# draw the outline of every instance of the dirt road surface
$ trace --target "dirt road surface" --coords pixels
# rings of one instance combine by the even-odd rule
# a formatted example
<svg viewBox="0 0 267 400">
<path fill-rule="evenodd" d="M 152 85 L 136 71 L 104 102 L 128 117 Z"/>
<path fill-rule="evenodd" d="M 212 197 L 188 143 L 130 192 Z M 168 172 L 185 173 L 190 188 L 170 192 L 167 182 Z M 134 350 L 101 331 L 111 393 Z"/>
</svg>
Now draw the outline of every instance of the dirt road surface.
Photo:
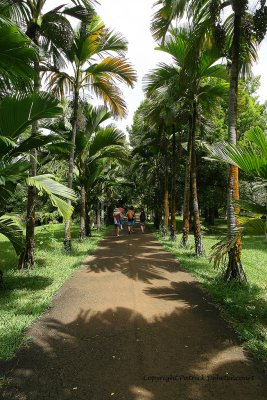
<svg viewBox="0 0 267 400">
<path fill-rule="evenodd" d="M 11 380 L 0 397 L 4 400 L 193 400 L 267 400 L 267 378 L 260 362 L 254 361 L 238 343 L 235 333 L 220 316 L 208 297 L 200 289 L 190 274 L 184 272 L 172 256 L 163 250 L 151 233 L 141 234 L 138 230 L 129 236 L 125 229 L 119 238 L 109 235 L 103 240 L 93 256 L 88 257 L 81 268 L 64 285 L 54 300 L 53 307 L 31 326 L 27 333 L 32 339 L 12 360 L 0 363 L 0 370 Z"/>
</svg>

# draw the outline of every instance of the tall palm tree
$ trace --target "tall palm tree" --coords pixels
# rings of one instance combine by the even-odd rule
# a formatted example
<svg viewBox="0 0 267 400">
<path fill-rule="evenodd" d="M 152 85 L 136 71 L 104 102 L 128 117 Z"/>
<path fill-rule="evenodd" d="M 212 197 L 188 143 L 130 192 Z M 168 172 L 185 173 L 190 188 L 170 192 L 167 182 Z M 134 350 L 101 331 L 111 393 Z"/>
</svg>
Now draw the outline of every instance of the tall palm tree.
<svg viewBox="0 0 267 400">
<path fill-rule="evenodd" d="M 104 106 L 94 107 L 89 104 L 86 113 L 86 123 L 84 131 L 79 131 L 77 134 L 75 157 L 75 163 L 78 167 L 79 173 L 80 199 L 80 240 L 84 239 L 86 235 L 85 229 L 86 213 L 86 199 L 88 203 L 88 194 L 99 174 L 102 170 L 102 163 L 98 162 L 106 158 L 126 161 L 128 157 L 125 147 L 125 137 L 123 133 L 113 125 L 101 126 L 103 122 L 108 120 L 112 115 Z"/>
<path fill-rule="evenodd" d="M 150 191 L 152 202 L 152 206 L 154 213 L 154 226 L 159 229 L 162 217 L 163 209 L 165 217 L 167 209 L 164 209 L 164 174 L 166 171 L 165 165 L 166 157 L 164 157 L 166 146 L 162 146 L 166 139 L 164 121 L 158 101 L 160 99 L 155 97 L 154 99 L 145 99 L 135 113 L 133 125 L 129 133 L 130 144 L 133 149 L 132 152 L 133 162 L 130 170 L 129 175 L 141 190 L 143 193 L 143 182 L 146 181 L 150 188 L 155 189 Z"/>
<path fill-rule="evenodd" d="M 74 39 L 71 48 L 67 52 L 67 56 L 72 68 L 72 72 L 58 71 L 52 72 L 48 78 L 50 88 L 59 95 L 63 96 L 69 94 L 73 94 L 72 105 L 72 148 L 69 159 L 68 187 L 72 188 L 76 138 L 78 127 L 78 116 L 79 100 L 82 93 L 86 91 L 104 100 L 113 113 L 121 117 L 125 116 L 126 110 L 126 105 L 122 97 L 122 94 L 116 82 L 123 82 L 132 87 L 136 80 L 136 76 L 135 72 L 129 63 L 124 57 L 127 47 L 127 41 L 119 34 L 109 30 L 104 24 L 98 16 L 91 16 L 88 20 L 87 24 L 83 23 L 79 29 L 75 31 Z M 70 221 L 67 221 L 65 229 L 65 240 L 64 242 L 66 250 L 71 247 L 71 240 Z"/>
</svg>

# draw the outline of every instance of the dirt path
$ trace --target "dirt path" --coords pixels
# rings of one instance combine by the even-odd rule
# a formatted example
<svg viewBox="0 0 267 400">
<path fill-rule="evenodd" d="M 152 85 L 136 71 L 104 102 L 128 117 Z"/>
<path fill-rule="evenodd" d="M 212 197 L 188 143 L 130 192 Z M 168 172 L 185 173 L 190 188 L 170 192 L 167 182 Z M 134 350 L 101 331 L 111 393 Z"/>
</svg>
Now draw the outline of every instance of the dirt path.
<svg viewBox="0 0 267 400">
<path fill-rule="evenodd" d="M 110 236 L 105 239 L 95 253 L 84 262 L 84 266 L 65 284 L 56 298 L 51 309 L 29 329 L 28 335 L 33 338 L 27 347 L 18 352 L 17 357 L 8 362 L 0 363 L 0 369 L 8 370 L 13 382 L 0 397 L 5 400 L 104 400 L 108 399 L 129 400 L 267 400 L 267 387 L 261 364 L 253 361 L 238 344 L 235 334 L 219 316 L 217 311 L 199 289 L 191 275 L 182 271 L 173 257 L 164 251 L 151 234 L 140 235 L 139 231 L 129 236 L 125 232 L 120 238 Z"/>
</svg>

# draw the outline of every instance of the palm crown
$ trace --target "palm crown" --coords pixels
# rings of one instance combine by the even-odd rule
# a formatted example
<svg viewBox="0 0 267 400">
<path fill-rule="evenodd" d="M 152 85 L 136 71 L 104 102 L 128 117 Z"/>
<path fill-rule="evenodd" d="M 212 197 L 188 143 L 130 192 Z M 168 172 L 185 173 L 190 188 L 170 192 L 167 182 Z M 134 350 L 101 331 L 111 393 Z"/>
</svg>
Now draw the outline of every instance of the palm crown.
<svg viewBox="0 0 267 400">
<path fill-rule="evenodd" d="M 113 32 L 106 28 L 99 17 L 93 16 L 86 27 L 82 26 L 75 31 L 74 38 L 71 48 L 67 52 L 67 56 L 72 68 L 71 72 L 55 70 L 49 74 L 48 79 L 49 85 L 55 93 L 60 95 L 72 93 L 76 93 L 80 94 L 81 91 L 88 91 L 103 99 L 109 106 L 112 112 L 120 116 L 124 116 L 126 112 L 126 106 L 119 88 L 115 81 L 127 83 L 131 88 L 136 78 L 135 72 L 125 58 L 123 57 L 127 48 L 127 41 L 119 34 Z M 116 53 L 120 56 L 114 57 L 112 53 Z"/>
</svg>

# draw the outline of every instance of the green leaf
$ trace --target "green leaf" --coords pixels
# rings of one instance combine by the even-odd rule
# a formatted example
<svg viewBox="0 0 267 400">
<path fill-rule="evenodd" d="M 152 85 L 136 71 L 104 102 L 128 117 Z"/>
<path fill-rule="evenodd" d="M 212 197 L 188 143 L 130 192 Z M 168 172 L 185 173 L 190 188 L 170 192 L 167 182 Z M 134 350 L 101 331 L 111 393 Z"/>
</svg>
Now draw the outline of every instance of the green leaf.
<svg viewBox="0 0 267 400">
<path fill-rule="evenodd" d="M 52 179 L 53 175 L 48 174 L 44 174 L 44 175 L 35 176 L 26 178 L 26 181 L 28 185 L 36 187 L 37 189 L 46 193 L 50 196 L 52 194 L 57 195 L 70 200 L 76 200 L 76 198 L 75 194 L 73 190 L 59 183 Z"/>
<path fill-rule="evenodd" d="M 13 246 L 18 256 L 20 254 L 24 246 L 24 241 L 25 241 L 22 230 L 18 223 L 17 223 L 15 218 L 7 215 L 4 215 L 0 217 L 0 233 L 7 237 Z"/>
<path fill-rule="evenodd" d="M 6 96 L 3 100 L 0 101 L 0 135 L 10 138 L 15 138 L 25 131 L 26 128 L 30 126 L 34 122 L 41 120 L 39 119 L 54 118 L 59 116 L 62 114 L 63 110 L 57 99 L 53 98 L 49 93 L 41 92 L 43 93 L 34 93 L 27 95 Z M 9 118 L 11 114 L 14 118 Z"/>
<path fill-rule="evenodd" d="M 63 200 L 59 197 L 55 195 L 51 194 L 50 197 L 52 204 L 57 208 L 59 212 L 65 220 L 69 220 L 72 214 L 74 209 L 73 206 L 72 206 Z"/>
<path fill-rule="evenodd" d="M 1 33 L 0 38 L 0 90 L 5 90 L 12 87 L 16 89 L 27 88 L 32 87 L 32 80 L 36 74 L 31 64 L 33 61 L 37 61 L 38 57 L 38 53 L 37 49 L 27 36 L 21 32 L 17 26 L 11 22 L 2 18 L 0 21 L 0 29 Z"/>
</svg>

